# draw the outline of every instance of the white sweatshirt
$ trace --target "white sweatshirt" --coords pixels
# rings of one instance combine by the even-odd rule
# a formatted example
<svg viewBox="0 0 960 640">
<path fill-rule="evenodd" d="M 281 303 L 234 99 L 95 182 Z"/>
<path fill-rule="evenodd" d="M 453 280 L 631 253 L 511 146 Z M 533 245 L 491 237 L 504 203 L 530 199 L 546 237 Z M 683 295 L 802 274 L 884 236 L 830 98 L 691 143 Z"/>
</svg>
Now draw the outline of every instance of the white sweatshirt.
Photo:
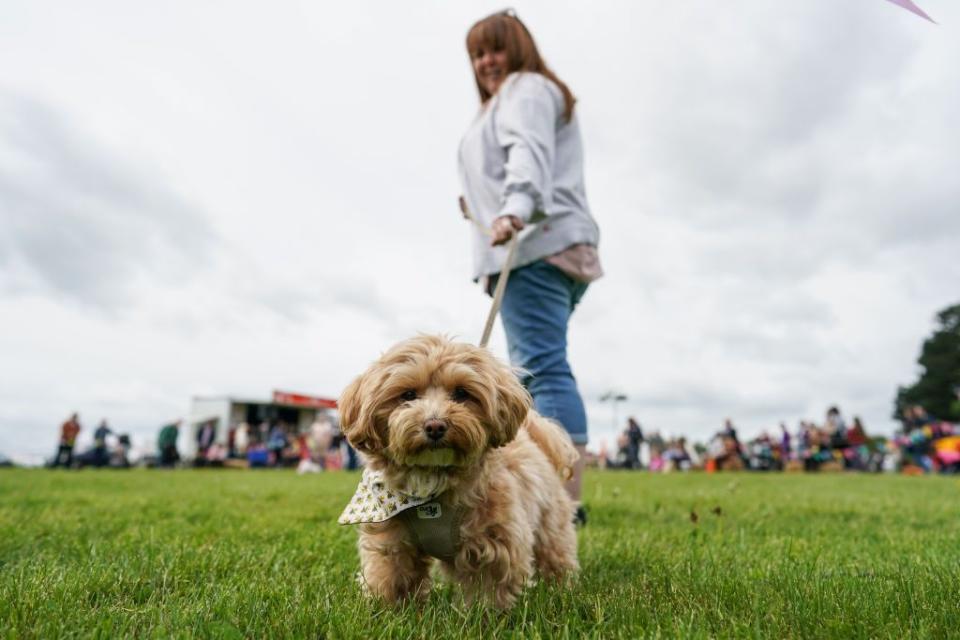
<svg viewBox="0 0 960 640">
<path fill-rule="evenodd" d="M 481 109 L 461 141 L 459 151 L 459 172 L 464 198 L 471 214 L 487 229 L 499 215 L 514 215 L 532 227 L 522 231 L 513 268 L 519 267 L 558 253 L 576 244 L 598 245 L 599 230 L 589 211 L 584 188 L 582 142 L 575 112 L 570 122 L 565 122 L 563 95 L 555 83 L 538 73 L 516 72 L 507 77 L 498 91 Z M 474 279 L 500 272 L 506 255 L 506 246 L 490 247 L 490 237 L 474 230 Z"/>
</svg>

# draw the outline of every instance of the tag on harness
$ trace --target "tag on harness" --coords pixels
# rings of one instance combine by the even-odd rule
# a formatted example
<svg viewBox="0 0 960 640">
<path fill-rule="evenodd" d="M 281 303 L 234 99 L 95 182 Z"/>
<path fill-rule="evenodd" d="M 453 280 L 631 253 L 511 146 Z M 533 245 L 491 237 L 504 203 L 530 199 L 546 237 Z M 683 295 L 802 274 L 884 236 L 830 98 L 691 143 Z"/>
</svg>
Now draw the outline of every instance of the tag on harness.
<svg viewBox="0 0 960 640">
<path fill-rule="evenodd" d="M 436 502 L 425 504 L 417 507 L 417 515 L 418 519 L 436 519 L 441 517 L 442 513 L 440 504 Z"/>
</svg>

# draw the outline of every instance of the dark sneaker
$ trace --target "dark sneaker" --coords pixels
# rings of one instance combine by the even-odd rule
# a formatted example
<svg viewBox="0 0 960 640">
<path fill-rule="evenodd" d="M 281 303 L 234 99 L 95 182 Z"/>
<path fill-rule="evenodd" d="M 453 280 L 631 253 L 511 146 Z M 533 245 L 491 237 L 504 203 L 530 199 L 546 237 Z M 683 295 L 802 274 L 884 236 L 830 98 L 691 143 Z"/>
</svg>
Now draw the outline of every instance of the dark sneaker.
<svg viewBox="0 0 960 640">
<path fill-rule="evenodd" d="M 576 526 L 581 527 L 586 526 L 587 522 L 587 512 L 583 506 L 578 506 L 574 515 L 573 521 Z"/>
</svg>

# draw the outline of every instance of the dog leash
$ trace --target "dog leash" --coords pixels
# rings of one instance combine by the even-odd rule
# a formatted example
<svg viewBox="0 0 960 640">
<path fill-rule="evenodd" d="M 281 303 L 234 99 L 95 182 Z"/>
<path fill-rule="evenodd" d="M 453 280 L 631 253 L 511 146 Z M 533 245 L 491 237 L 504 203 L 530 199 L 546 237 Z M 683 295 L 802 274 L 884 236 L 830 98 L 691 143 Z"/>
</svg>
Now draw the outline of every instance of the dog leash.
<svg viewBox="0 0 960 640">
<path fill-rule="evenodd" d="M 490 338 L 495 319 L 500 309 L 505 289 L 512 265 L 515 252 L 518 242 L 519 232 L 514 229 L 508 248 L 507 255 L 493 294 L 493 300 L 479 344 L 480 348 L 486 348 Z M 459 200 L 460 209 L 464 216 L 469 220 L 485 235 L 492 236 L 491 230 L 483 226 L 469 211 L 465 199 L 461 196 Z"/>
<path fill-rule="evenodd" d="M 495 318 L 499 312 L 506 284 L 509 277 L 514 255 L 518 242 L 519 232 L 515 229 L 510 241 L 506 258 L 495 288 L 492 305 L 488 315 L 486 323 L 479 345 L 482 349 L 487 346 L 492 330 Z"/>
</svg>

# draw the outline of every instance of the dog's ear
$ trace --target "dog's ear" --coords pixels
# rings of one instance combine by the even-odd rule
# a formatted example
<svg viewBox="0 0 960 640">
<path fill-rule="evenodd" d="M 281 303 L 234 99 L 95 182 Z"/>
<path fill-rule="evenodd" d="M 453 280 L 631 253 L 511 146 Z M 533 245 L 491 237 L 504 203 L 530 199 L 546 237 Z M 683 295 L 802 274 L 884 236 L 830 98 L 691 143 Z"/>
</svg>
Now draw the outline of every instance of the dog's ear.
<svg viewBox="0 0 960 640">
<path fill-rule="evenodd" d="M 343 392 L 338 403 L 342 431 L 350 444 L 359 451 L 366 454 L 375 454 L 383 448 L 383 444 L 381 436 L 377 429 L 375 411 L 370 378 L 372 374 L 368 371 L 351 382 Z"/>
<path fill-rule="evenodd" d="M 491 447 L 500 447 L 513 440 L 531 408 L 532 400 L 528 391 L 522 386 L 512 370 L 505 366 L 498 366 L 497 370 L 496 383 L 496 404 L 494 412 L 494 422 L 490 438 Z"/>
</svg>

